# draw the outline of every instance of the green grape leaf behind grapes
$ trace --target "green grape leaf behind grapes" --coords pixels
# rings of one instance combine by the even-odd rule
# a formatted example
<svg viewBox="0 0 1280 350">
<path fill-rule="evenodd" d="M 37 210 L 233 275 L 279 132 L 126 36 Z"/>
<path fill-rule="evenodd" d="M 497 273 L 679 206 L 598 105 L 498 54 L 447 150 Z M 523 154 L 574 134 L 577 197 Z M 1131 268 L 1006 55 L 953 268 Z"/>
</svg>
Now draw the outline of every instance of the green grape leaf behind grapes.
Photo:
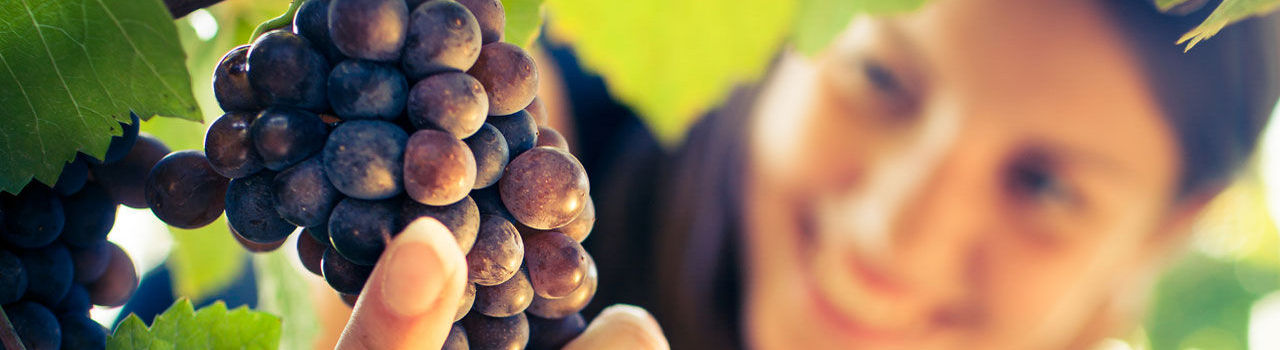
<svg viewBox="0 0 1280 350">
<path fill-rule="evenodd" d="M 123 131 L 117 121 L 129 121 L 130 109 L 144 118 L 160 115 L 200 120 L 200 113 L 190 85 L 183 52 L 170 14 L 161 0 L 0 0 L 0 116 L 0 191 L 16 193 L 32 178 L 46 184 L 54 184 L 64 164 L 73 159 L 77 151 L 101 158 L 105 153 L 111 137 Z"/>
<path fill-rule="evenodd" d="M 1190 50 L 1198 43 L 1211 37 L 1230 24 L 1250 17 L 1264 15 L 1280 7 L 1280 0 L 1223 0 L 1202 23 L 1179 39 L 1178 44 L 1186 43 L 1186 50 Z M 1176 1 L 1172 6 L 1181 1 Z"/>
<path fill-rule="evenodd" d="M 279 318 L 262 312 L 252 311 L 243 306 L 229 311 L 223 302 L 219 301 L 196 311 L 188 299 L 180 299 L 162 314 L 156 316 L 149 330 L 136 315 L 129 315 L 108 338 L 106 349 L 277 349 L 279 344 L 281 323 Z"/>
<path fill-rule="evenodd" d="M 544 11 L 543 0 L 502 0 L 506 18 L 506 23 L 504 29 L 504 41 L 521 47 L 527 50 L 536 37 L 540 34 Z"/>
</svg>

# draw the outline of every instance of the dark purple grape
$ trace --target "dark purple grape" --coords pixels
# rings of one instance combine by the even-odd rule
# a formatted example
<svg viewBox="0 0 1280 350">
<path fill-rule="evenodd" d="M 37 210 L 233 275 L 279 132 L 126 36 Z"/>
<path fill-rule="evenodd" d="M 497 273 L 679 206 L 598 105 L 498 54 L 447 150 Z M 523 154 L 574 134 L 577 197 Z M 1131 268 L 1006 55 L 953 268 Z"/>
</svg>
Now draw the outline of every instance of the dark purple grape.
<svg viewBox="0 0 1280 350">
<path fill-rule="evenodd" d="M 323 160 L 326 174 L 334 187 L 347 196 L 368 200 L 376 200 L 389 198 L 402 192 L 404 146 L 409 136 L 400 128 L 388 122 L 365 120 L 357 120 L 343 123 L 331 132 L 323 150 Z"/>
<path fill-rule="evenodd" d="M 65 225 L 66 217 L 61 199 L 48 187 L 32 181 L 16 196 L 5 193 L 0 195 L 0 205 L 7 216 L 0 231 L 0 237 L 4 241 L 21 248 L 34 248 L 46 245 L 58 238 Z"/>
<path fill-rule="evenodd" d="M 272 186 L 276 210 L 282 218 L 297 226 L 314 227 L 328 224 L 329 215 L 338 201 L 342 199 L 341 194 L 331 185 L 325 172 L 319 156 L 314 156 L 285 170 L 276 175 Z"/>
<path fill-rule="evenodd" d="M 340 50 L 334 44 L 329 35 L 328 22 L 328 15 L 330 0 L 306 0 L 298 9 L 293 22 L 293 32 L 308 39 L 316 50 L 322 53 L 330 63 L 341 62 L 344 58 Z"/>
<path fill-rule="evenodd" d="M 322 259 L 322 274 L 325 279 L 332 288 L 340 293 L 354 295 L 359 294 L 368 279 L 373 267 L 356 264 L 344 258 L 333 249 L 327 249 L 324 253 Z"/>
<path fill-rule="evenodd" d="M 255 173 L 264 168 L 262 158 L 258 155 L 250 134 L 250 128 L 259 113 L 249 112 L 230 112 L 220 117 L 209 126 L 204 142 L 204 149 L 210 165 L 220 174 L 229 178 L 241 178 Z"/>
<path fill-rule="evenodd" d="M 407 108 L 409 120 L 419 129 L 434 129 L 446 131 L 460 139 L 465 138 L 475 133 L 484 122 L 488 107 L 488 99 L 482 86 L 476 79 L 466 74 L 457 72 L 450 72 L 430 76 L 417 82 L 409 94 Z"/>
<path fill-rule="evenodd" d="M 221 59 L 214 72 L 212 80 L 215 97 L 222 110 L 229 112 L 236 111 L 247 112 L 256 111 L 262 107 L 261 100 L 250 84 L 248 74 L 247 55 L 251 45 L 241 45 L 231 50 Z"/>
<path fill-rule="evenodd" d="M 403 200 L 399 228 L 405 227 L 413 221 L 422 217 L 430 217 L 439 221 L 452 232 L 461 250 L 465 254 L 470 251 L 475 242 L 480 224 L 480 216 L 478 208 L 473 200 L 469 197 L 464 197 L 461 201 L 445 206 L 432 206 L 424 205 L 413 200 Z"/>
<path fill-rule="evenodd" d="M 499 216 L 513 222 L 515 221 L 514 217 L 507 211 L 501 200 L 499 192 L 495 185 L 487 188 L 474 190 L 470 196 L 475 201 L 481 215 L 492 215 Z"/>
<path fill-rule="evenodd" d="M 467 8 L 474 16 L 479 24 L 480 31 L 482 35 L 482 42 L 485 44 L 501 41 L 503 37 L 505 22 L 505 11 L 500 0 L 460 0 L 459 2 Z"/>
<path fill-rule="evenodd" d="M 127 155 L 134 146 L 138 138 L 140 125 L 140 120 L 137 114 L 130 112 L 130 123 L 120 123 L 123 133 L 119 136 L 113 136 L 106 153 L 103 158 L 102 163 L 107 164 L 117 162 Z"/>
<path fill-rule="evenodd" d="M 91 319 L 86 314 L 76 313 L 60 313 L 57 317 L 59 323 L 61 327 L 61 349 L 67 349 L 100 350 L 105 349 L 107 332 L 104 327 Z"/>
<path fill-rule="evenodd" d="M 465 143 L 445 132 L 434 130 L 419 130 L 409 138 L 405 148 L 404 171 L 403 175 L 405 191 L 411 198 L 423 204 L 440 206 L 454 203 L 466 197 L 475 181 L 476 171 L 475 158 Z"/>
<path fill-rule="evenodd" d="M 349 307 L 353 309 L 356 304 L 359 298 L 359 294 L 349 294 L 339 293 L 340 299 Z"/>
<path fill-rule="evenodd" d="M 466 331 L 471 349 L 481 350 L 498 349 L 508 349 L 513 350 L 524 349 L 528 342 L 530 334 L 528 320 L 522 312 L 510 317 L 500 318 L 489 317 L 477 312 L 471 313 L 461 321 Z"/>
<path fill-rule="evenodd" d="M 467 341 L 467 335 L 464 328 L 459 323 L 454 323 L 451 328 L 449 333 L 441 350 L 469 350 L 470 347 Z"/>
<path fill-rule="evenodd" d="M 482 314 L 493 317 L 508 317 L 523 312 L 532 302 L 534 298 L 534 291 L 526 275 L 522 272 L 516 274 L 503 283 L 493 286 L 480 286 L 476 288 L 476 294 L 473 308 Z"/>
<path fill-rule="evenodd" d="M 563 318 L 553 319 L 542 318 L 535 315 L 527 315 L 530 331 L 530 337 L 527 349 L 532 350 L 559 350 L 583 333 L 586 327 L 585 319 L 580 314 L 576 313 Z"/>
<path fill-rule="evenodd" d="M 475 300 L 477 288 L 475 284 L 471 283 L 466 283 L 463 295 L 461 299 L 453 321 L 456 322 L 462 319 L 471 310 Z"/>
<path fill-rule="evenodd" d="M 58 179 L 52 188 L 56 192 L 60 195 L 65 196 L 69 196 L 81 190 L 87 181 L 88 177 L 88 163 L 81 157 L 77 157 L 64 165 Z"/>
<path fill-rule="evenodd" d="M 309 40 L 285 30 L 275 30 L 261 35 L 252 45 L 247 54 L 247 76 L 254 90 L 267 106 L 290 106 L 320 112 L 328 106 L 325 94 L 326 81 L 330 67 L 323 55 L 311 47 Z"/>
<path fill-rule="evenodd" d="M 64 297 L 72 284 L 74 277 L 74 265 L 70 254 L 63 244 L 56 242 L 46 246 L 34 249 L 15 251 L 16 255 L 22 260 L 22 264 L 27 272 L 29 284 L 23 299 L 36 301 L 46 305 L 54 305 Z"/>
<path fill-rule="evenodd" d="M 507 143 L 509 150 L 509 159 L 513 159 L 517 156 L 535 147 L 538 136 L 538 126 L 532 116 L 528 112 L 521 110 L 514 114 L 507 116 L 488 117 L 487 122 L 497 128 Z"/>
<path fill-rule="evenodd" d="M 115 201 L 122 204 L 133 208 L 142 209 L 147 208 L 144 185 L 146 176 L 158 161 L 169 153 L 170 149 L 157 139 L 149 135 L 140 134 L 131 151 L 120 161 L 90 168 L 94 180 L 101 184 Z"/>
<path fill-rule="evenodd" d="M 287 239 L 286 237 L 273 242 L 267 242 L 263 243 L 251 241 L 239 233 L 235 228 L 228 225 L 228 230 L 232 235 L 233 238 L 246 250 L 253 253 L 262 253 L 274 251 L 283 245 Z"/>
<path fill-rule="evenodd" d="M 108 243 L 111 250 L 110 258 L 104 273 L 101 277 L 85 286 L 89 293 L 92 304 L 112 307 L 124 305 L 138 287 L 139 277 L 129 256 L 121 249 L 113 243 Z"/>
<path fill-rule="evenodd" d="M 546 126 L 539 126 L 536 140 L 535 147 L 545 146 L 560 149 L 567 152 L 569 151 L 568 143 L 564 136 L 554 129 Z"/>
<path fill-rule="evenodd" d="M 505 174 L 500 180 L 499 189 L 504 205 L 519 222 L 534 229 L 547 230 L 565 226 L 575 219 L 585 207 L 589 189 L 588 179 L 585 170 L 578 160 L 568 153 L 561 150 L 547 147 L 537 147 L 515 158 L 508 164 Z"/>
<path fill-rule="evenodd" d="M 255 243 L 274 243 L 286 238 L 297 227 L 281 218 L 276 210 L 272 190 L 272 184 L 276 173 L 264 171 L 248 177 L 231 180 L 226 193 L 225 208 L 228 222 L 231 228 L 244 238 Z"/>
<path fill-rule="evenodd" d="M 515 226 L 504 218 L 488 215 L 482 218 L 476 242 L 466 257 L 469 273 L 469 281 L 484 286 L 491 286 L 499 284 L 512 277 L 518 272 L 525 253 L 524 245 Z"/>
<path fill-rule="evenodd" d="M 22 344 L 27 350 L 55 350 L 61 347 L 62 334 L 57 319 L 51 311 L 45 307 L 36 303 L 28 301 L 23 301 L 17 303 L 4 305 L 4 311 Z"/>
<path fill-rule="evenodd" d="M 395 119 L 403 113 L 408 93 L 408 86 L 405 78 L 398 69 L 384 64 L 367 61 L 348 60 L 336 65 L 329 75 L 327 93 L 334 111 L 345 120 L 368 119 L 379 119 L 389 121 Z"/>
<path fill-rule="evenodd" d="M 318 241 L 310 235 L 304 234 L 298 236 L 296 248 L 301 262 L 306 269 L 318 276 L 323 276 L 322 267 L 322 259 L 325 250 L 329 249 L 328 243 Z"/>
<path fill-rule="evenodd" d="M 114 226 L 118 205 L 110 196 L 105 188 L 95 182 L 89 182 L 79 192 L 62 200 L 65 215 L 73 220 L 67 220 L 59 238 L 70 246 L 83 247 L 90 246 L 98 243 L 105 239 L 107 235 Z"/>
<path fill-rule="evenodd" d="M 453 1 L 430 1 L 411 9 L 402 63 L 403 68 L 407 75 L 416 81 L 432 74 L 450 71 L 464 72 L 473 65 L 480 53 L 482 43 L 481 29 L 475 17 L 464 6 Z"/>
<path fill-rule="evenodd" d="M 375 264 L 392 237 L 398 233 L 396 225 L 401 203 L 395 200 L 368 201 L 347 197 L 337 204 L 329 219 L 329 233 L 331 246 L 346 259 L 359 265 L 371 265 Z"/>
<path fill-rule="evenodd" d="M 595 265 L 588 255 L 588 270 L 581 285 L 566 296 L 555 299 L 550 299 L 539 296 L 535 296 L 531 304 L 526 311 L 530 314 L 549 319 L 557 319 L 566 317 L 577 313 L 587 306 L 597 291 L 598 283 L 598 273 Z"/>
<path fill-rule="evenodd" d="M 489 115 L 494 116 L 510 115 L 527 107 L 537 93 L 538 75 L 536 64 L 531 56 L 517 46 L 502 41 L 483 45 L 479 56 L 474 65 L 467 72 L 480 82 L 488 96 Z"/>
<path fill-rule="evenodd" d="M 0 284 L 6 287 L 0 289 L 0 305 L 11 303 L 18 300 L 25 294 L 28 287 L 27 273 L 20 258 L 11 252 L 0 248 Z"/>
<path fill-rule="evenodd" d="M 110 243 L 104 239 L 82 248 L 73 247 L 69 247 L 74 267 L 73 280 L 75 283 L 84 284 L 92 282 L 98 279 L 105 273 L 107 265 L 110 261 L 112 252 L 110 247 Z"/>
<path fill-rule="evenodd" d="M 303 110 L 288 108 L 271 108 L 262 112 L 250 126 L 250 133 L 254 147 L 266 168 L 277 171 L 282 170 L 306 159 L 323 148 L 328 131 L 323 122 L 314 114 Z"/>
<path fill-rule="evenodd" d="M 470 149 L 476 161 L 476 180 L 473 186 L 476 189 L 486 188 L 496 183 L 500 178 L 509 160 L 509 149 L 504 137 L 497 128 L 486 122 L 476 133 L 464 140 Z"/>
<path fill-rule="evenodd" d="M 72 284 L 62 299 L 51 307 L 51 311 L 60 314 L 67 313 L 87 315 L 92 306 L 89 300 L 88 292 L 82 285 L 76 284 Z"/>
<path fill-rule="evenodd" d="M 404 0 L 333 0 L 329 6 L 328 22 L 330 38 L 338 49 L 348 57 L 377 61 L 390 62 L 398 60 L 404 45 L 406 28 L 408 20 L 408 9 Z"/>
<path fill-rule="evenodd" d="M 308 227 L 304 229 L 306 233 L 314 238 L 318 241 L 328 244 L 329 240 L 327 218 L 325 223 L 320 225 Z"/>
<path fill-rule="evenodd" d="M 202 152 L 194 150 L 185 150 L 172 153 L 159 161 L 148 176 L 145 188 L 147 203 L 155 215 L 169 225 L 184 229 L 192 229 L 205 226 L 216 220 L 223 212 L 228 179 L 220 175 L 212 168 Z"/>
<path fill-rule="evenodd" d="M 567 297 L 576 289 L 583 284 L 590 269 L 590 264 L 587 253 L 579 243 L 566 235 L 554 231 L 537 233 L 523 238 L 526 250 L 525 261 L 531 282 L 537 295 L 542 297 L 551 299 Z"/>
</svg>

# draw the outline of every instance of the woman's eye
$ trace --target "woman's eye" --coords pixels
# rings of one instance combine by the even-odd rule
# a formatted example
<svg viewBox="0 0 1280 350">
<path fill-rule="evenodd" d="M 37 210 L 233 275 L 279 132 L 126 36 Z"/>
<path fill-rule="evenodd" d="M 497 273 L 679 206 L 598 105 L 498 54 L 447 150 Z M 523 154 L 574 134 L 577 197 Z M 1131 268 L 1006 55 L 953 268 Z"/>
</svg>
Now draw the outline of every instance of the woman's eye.
<svg viewBox="0 0 1280 350">
<path fill-rule="evenodd" d="M 862 69 L 863 73 L 872 87 L 879 91 L 887 93 L 899 93 L 903 90 L 900 82 L 892 71 L 875 61 L 867 60 L 862 63 Z"/>
<path fill-rule="evenodd" d="M 918 99 L 915 94 L 894 70 L 874 59 L 862 59 L 860 63 L 860 72 L 871 95 L 877 106 L 882 106 L 882 113 L 894 120 L 909 120 L 917 110 Z"/>
<path fill-rule="evenodd" d="M 1010 183 L 1015 195 L 1022 199 L 1028 200 L 1032 202 L 1048 204 L 1067 204 L 1071 197 L 1070 191 L 1052 167 L 1042 161 L 1025 161 L 1012 167 L 1010 177 Z"/>
</svg>

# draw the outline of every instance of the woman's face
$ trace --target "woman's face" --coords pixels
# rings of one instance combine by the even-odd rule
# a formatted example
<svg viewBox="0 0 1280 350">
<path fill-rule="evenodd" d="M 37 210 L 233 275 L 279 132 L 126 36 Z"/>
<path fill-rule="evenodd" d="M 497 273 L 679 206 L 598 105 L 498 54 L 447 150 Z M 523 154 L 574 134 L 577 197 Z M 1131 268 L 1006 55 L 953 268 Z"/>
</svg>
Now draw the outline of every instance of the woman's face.
<svg viewBox="0 0 1280 350">
<path fill-rule="evenodd" d="M 1134 57 L 1097 1 L 934 0 L 917 12 L 899 17 L 857 20 L 823 53 L 811 58 L 792 53 L 783 56 L 754 109 L 746 207 L 748 289 L 745 308 L 747 340 L 756 348 L 987 349 L 1053 349 L 1085 346 L 1123 325 L 1142 304 L 1146 287 L 1190 215 L 1174 209 L 1179 160 L 1176 144 Z"/>
</svg>

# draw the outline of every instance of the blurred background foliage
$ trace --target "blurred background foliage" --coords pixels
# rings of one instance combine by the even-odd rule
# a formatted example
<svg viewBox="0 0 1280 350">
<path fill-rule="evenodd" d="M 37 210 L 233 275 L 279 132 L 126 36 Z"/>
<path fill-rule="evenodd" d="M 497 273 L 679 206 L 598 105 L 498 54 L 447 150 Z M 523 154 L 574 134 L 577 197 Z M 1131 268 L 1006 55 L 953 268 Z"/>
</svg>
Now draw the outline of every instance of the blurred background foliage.
<svg viewBox="0 0 1280 350">
<path fill-rule="evenodd" d="M 754 79 L 785 41 L 805 52 L 818 51 L 856 12 L 896 12 L 917 7 L 924 0 L 884 1 L 799 0 L 794 2 L 763 0 L 644 1 L 605 2 L 581 0 L 503 0 L 511 14 L 507 37 L 528 42 L 545 30 L 551 39 L 571 44 L 587 67 L 607 79 L 612 93 L 635 108 L 666 143 L 677 141 L 694 116 L 714 107 L 733 85 Z M 1280 130 L 1271 128 L 1252 170 L 1214 202 L 1195 228 L 1196 233 L 1188 249 L 1157 284 L 1156 294 L 1144 326 L 1126 339 L 1116 339 L 1103 346 L 1112 349 L 1280 349 L 1280 236 L 1274 220 L 1280 200 Z M 227 231 L 225 219 L 198 230 L 167 229 L 146 211 L 122 210 L 121 219 L 111 237 L 135 255 L 140 272 L 165 263 L 173 273 L 174 292 L 198 303 L 233 282 L 249 263 L 257 274 L 261 309 L 284 317 L 283 348 L 305 348 L 315 335 L 315 312 L 309 305 L 314 295 L 308 291 L 311 276 L 298 264 L 292 240 L 273 253 L 250 257 Z M 256 24 L 285 11 L 289 1 L 229 0 L 176 21 L 205 124 L 221 116 L 211 90 L 211 72 L 225 51 L 247 42 Z M 155 118 L 143 124 L 142 130 L 160 138 L 174 149 L 200 149 L 207 125 L 173 118 Z M 94 310 L 99 321 L 115 318 L 112 310 Z M 548 22 L 542 28 L 536 25 L 544 15 Z"/>
</svg>

